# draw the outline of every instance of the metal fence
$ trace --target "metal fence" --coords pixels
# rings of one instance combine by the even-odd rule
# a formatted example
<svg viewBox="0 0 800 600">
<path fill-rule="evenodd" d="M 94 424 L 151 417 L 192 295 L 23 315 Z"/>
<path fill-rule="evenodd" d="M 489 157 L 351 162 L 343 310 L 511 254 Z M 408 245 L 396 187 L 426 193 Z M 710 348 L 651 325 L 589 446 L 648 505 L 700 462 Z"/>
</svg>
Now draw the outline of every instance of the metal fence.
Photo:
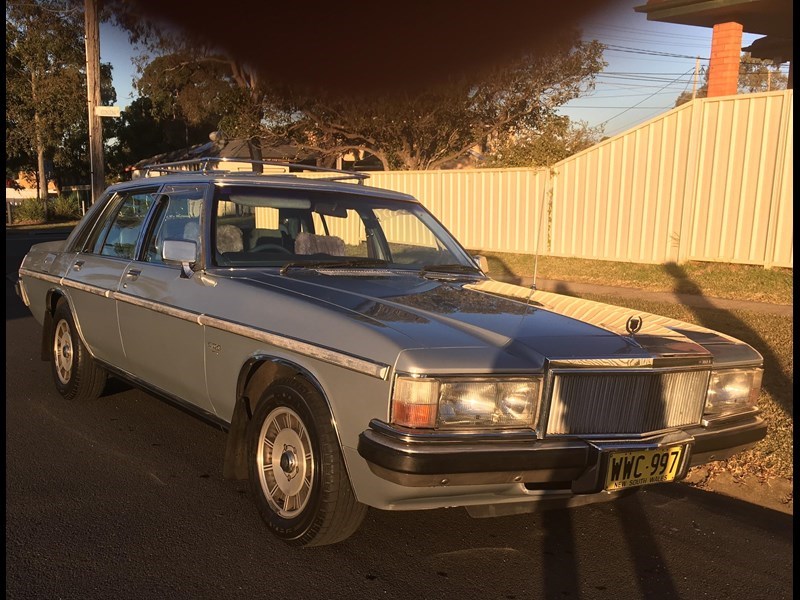
<svg viewBox="0 0 800 600">
<path fill-rule="evenodd" d="M 365 184 L 409 193 L 420 199 L 470 250 L 545 254 L 549 255 L 642 263 L 711 261 L 793 268 L 793 90 L 694 100 L 554 165 L 549 169 L 491 169 L 436 171 L 372 172 Z"/>
</svg>

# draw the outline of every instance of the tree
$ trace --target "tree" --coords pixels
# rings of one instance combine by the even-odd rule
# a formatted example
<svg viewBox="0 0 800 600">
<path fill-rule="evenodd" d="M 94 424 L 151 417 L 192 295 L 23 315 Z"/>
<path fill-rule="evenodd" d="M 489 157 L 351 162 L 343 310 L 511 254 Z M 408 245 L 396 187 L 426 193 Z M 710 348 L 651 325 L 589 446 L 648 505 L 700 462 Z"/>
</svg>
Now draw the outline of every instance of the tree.
<svg viewBox="0 0 800 600">
<path fill-rule="evenodd" d="M 780 65 L 774 65 L 771 61 L 754 58 L 748 53 L 741 53 L 738 87 L 738 93 L 755 93 L 787 88 L 787 77 L 780 72 Z M 703 82 L 694 95 L 695 98 L 707 98 L 709 69 L 703 69 Z M 693 94 L 689 91 L 683 91 L 676 100 L 675 107 L 679 106 L 693 99 Z"/>
<path fill-rule="evenodd" d="M 9 160 L 21 170 L 36 171 L 40 199 L 47 199 L 48 174 L 45 165 L 52 162 L 54 168 L 51 177 L 81 170 L 86 162 L 87 124 L 85 59 L 83 15 L 80 6 L 53 0 L 8 0 L 6 15 L 6 153 Z M 103 85 L 106 101 L 116 99 L 110 77 L 111 65 L 104 65 L 105 80 Z"/>
<path fill-rule="evenodd" d="M 222 129 L 227 138 L 247 139 L 252 159 L 261 159 L 261 140 L 269 130 L 265 125 L 276 115 L 274 90 L 265 84 L 259 73 L 240 61 L 234 59 L 205 42 L 142 16 L 135 3 L 127 0 L 108 0 L 102 16 L 129 32 L 130 41 L 144 50 L 138 60 L 140 75 L 135 85 L 140 95 L 150 99 L 152 116 L 160 120 L 167 119 L 184 122 L 187 128 L 215 125 L 205 132 L 206 138 L 213 130 Z"/>
<path fill-rule="evenodd" d="M 491 140 L 504 139 L 521 131 L 533 134 L 546 129 L 553 120 L 558 120 L 555 109 L 593 87 L 594 77 L 605 65 L 602 59 L 603 46 L 596 41 L 583 42 L 577 31 L 565 35 L 545 53 L 524 56 L 502 68 L 480 72 L 471 77 L 455 77 L 422 94 L 364 96 L 345 98 L 320 94 L 295 96 L 288 106 L 287 115 L 295 115 L 296 121 L 285 117 L 286 133 L 303 147 L 330 157 L 350 151 L 366 151 L 378 158 L 386 169 L 428 169 L 437 168 L 465 155 L 476 145 L 484 146 Z"/>
<path fill-rule="evenodd" d="M 157 57 L 143 64 L 137 87 L 141 95 L 151 97 L 155 110 L 194 123 L 218 113 L 220 127 L 228 138 L 244 138 L 251 143 L 251 157 L 260 158 L 259 140 L 277 143 L 292 141 L 301 149 L 321 155 L 324 163 L 331 164 L 340 156 L 351 151 L 366 152 L 378 158 L 385 168 L 426 169 L 440 167 L 466 154 L 473 146 L 523 130 L 534 132 L 556 117 L 555 109 L 594 85 L 594 77 L 605 65 L 602 59 L 603 46 L 597 42 L 581 42 L 577 31 L 567 32 L 540 54 L 525 56 L 493 71 L 479 70 L 469 75 L 454 76 L 423 93 L 344 94 L 302 89 L 267 81 L 256 71 L 218 50 L 173 30 L 167 35 L 161 26 L 132 16 L 123 3 L 114 14 L 116 22 L 129 30 L 133 42 L 142 43 Z"/>
<path fill-rule="evenodd" d="M 571 122 L 567 116 L 550 119 L 545 126 L 536 131 L 522 131 L 508 137 L 487 152 L 488 158 L 483 167 L 542 167 L 549 166 L 600 142 L 603 134 L 602 126 L 591 127 L 585 122 Z"/>
<path fill-rule="evenodd" d="M 243 139 L 248 142 L 251 158 L 259 161 L 262 157 L 261 140 L 285 141 L 276 137 L 286 128 L 282 121 L 287 118 L 286 102 L 278 89 L 267 86 L 258 73 L 244 64 L 202 46 L 192 46 L 190 41 L 175 37 L 169 43 L 173 52 L 157 56 L 144 67 L 136 85 L 139 94 L 151 100 L 154 115 L 162 119 L 183 120 L 189 126 L 197 127 L 206 124 L 216 123 L 205 135 L 219 128 L 227 138 Z M 254 170 L 262 169 L 259 164 Z"/>
<path fill-rule="evenodd" d="M 788 79 L 784 74 L 780 72 L 780 65 L 773 64 L 772 61 L 754 58 L 748 53 L 743 53 L 740 65 L 739 82 L 739 91 L 742 93 L 753 93 L 785 89 L 787 88 Z"/>
<path fill-rule="evenodd" d="M 209 133 L 218 126 L 218 118 L 202 119 L 190 125 L 188 119 L 164 113 L 153 106 L 153 101 L 150 97 L 142 96 L 135 100 L 110 124 L 108 133 L 114 138 L 107 154 L 108 174 L 117 179 L 121 178 L 125 169 L 140 160 L 159 154 L 181 149 L 187 149 L 191 146 L 209 141 Z"/>
</svg>

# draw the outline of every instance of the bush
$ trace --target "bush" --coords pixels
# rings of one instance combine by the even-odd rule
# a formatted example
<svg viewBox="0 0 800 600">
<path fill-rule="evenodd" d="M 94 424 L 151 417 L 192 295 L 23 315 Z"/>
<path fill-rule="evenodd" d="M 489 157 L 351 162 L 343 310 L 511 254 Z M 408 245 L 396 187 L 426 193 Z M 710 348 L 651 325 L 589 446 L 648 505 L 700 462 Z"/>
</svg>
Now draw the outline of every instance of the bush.
<svg viewBox="0 0 800 600">
<path fill-rule="evenodd" d="M 18 223 L 41 223 L 45 221 L 45 213 L 44 206 L 41 200 L 37 198 L 31 198 L 29 199 L 24 199 L 20 204 L 13 208 L 12 212 L 13 222 Z"/>
<path fill-rule="evenodd" d="M 48 210 L 50 218 L 56 220 L 72 220 L 80 218 L 81 214 L 81 209 L 80 202 L 76 194 L 72 194 L 68 196 L 59 196 L 49 202 Z"/>
</svg>

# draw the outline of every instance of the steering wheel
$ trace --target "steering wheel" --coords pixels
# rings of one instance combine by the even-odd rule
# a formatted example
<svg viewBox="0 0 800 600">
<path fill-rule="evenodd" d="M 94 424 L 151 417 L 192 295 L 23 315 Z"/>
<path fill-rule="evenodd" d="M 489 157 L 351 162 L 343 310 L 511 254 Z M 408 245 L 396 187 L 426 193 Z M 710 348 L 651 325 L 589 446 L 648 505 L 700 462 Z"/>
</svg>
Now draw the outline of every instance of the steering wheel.
<svg viewBox="0 0 800 600">
<path fill-rule="evenodd" d="M 278 244 L 267 243 L 265 244 L 260 244 L 250 249 L 250 252 L 276 251 L 279 251 L 286 254 L 292 255 L 293 253 L 289 250 Z"/>
</svg>

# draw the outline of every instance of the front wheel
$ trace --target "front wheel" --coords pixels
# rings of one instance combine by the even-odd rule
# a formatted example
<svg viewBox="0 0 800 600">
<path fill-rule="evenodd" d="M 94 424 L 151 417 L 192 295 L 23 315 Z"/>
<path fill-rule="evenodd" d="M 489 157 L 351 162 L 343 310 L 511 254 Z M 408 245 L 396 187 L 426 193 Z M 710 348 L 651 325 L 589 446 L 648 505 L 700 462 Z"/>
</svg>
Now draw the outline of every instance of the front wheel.
<svg viewBox="0 0 800 600">
<path fill-rule="evenodd" d="M 365 516 L 367 507 L 356 500 L 346 472 L 328 408 L 319 391 L 305 379 L 296 377 L 277 381 L 264 392 L 248 427 L 248 466 L 251 491 L 262 518 L 273 533 L 289 544 L 301 546 L 319 546 L 343 541 L 356 531 Z"/>
<path fill-rule="evenodd" d="M 76 329 L 73 316 L 66 300 L 62 299 L 58 302 L 53 319 L 54 324 L 52 340 L 51 364 L 53 377 L 56 387 L 62 396 L 70 400 L 90 400 L 98 398 L 103 391 L 107 378 L 107 372 L 95 362 L 82 342 Z"/>
</svg>

